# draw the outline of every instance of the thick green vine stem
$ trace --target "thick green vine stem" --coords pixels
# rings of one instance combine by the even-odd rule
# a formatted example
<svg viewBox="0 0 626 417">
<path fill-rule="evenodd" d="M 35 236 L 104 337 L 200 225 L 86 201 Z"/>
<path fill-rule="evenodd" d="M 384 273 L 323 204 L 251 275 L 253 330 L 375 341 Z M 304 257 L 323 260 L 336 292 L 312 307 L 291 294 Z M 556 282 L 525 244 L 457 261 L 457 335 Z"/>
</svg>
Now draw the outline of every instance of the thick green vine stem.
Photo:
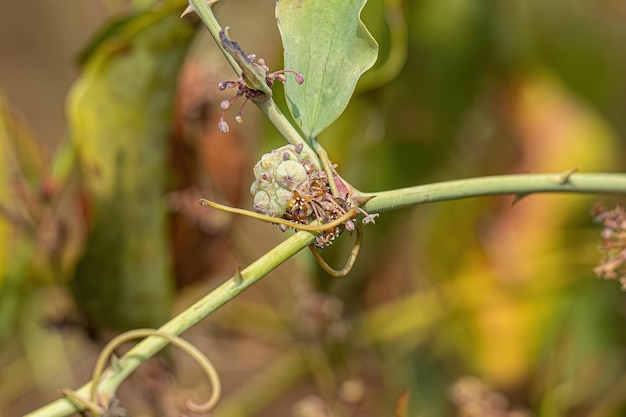
<svg viewBox="0 0 626 417">
<path fill-rule="evenodd" d="M 366 202 L 362 207 L 371 212 L 382 212 L 413 205 L 479 196 L 504 194 L 522 196 L 535 193 L 554 192 L 608 194 L 626 194 L 626 174 L 576 174 L 566 172 L 553 174 L 510 175 L 458 180 L 369 194 L 376 197 Z M 236 273 L 227 281 L 160 328 L 160 332 L 179 335 L 234 298 L 243 291 L 288 259 L 315 241 L 315 235 L 304 230 L 296 233 L 244 269 Z M 120 368 L 100 385 L 100 392 L 114 392 L 121 383 L 143 362 L 165 347 L 168 342 L 160 337 L 149 337 L 138 344 L 119 360 Z M 78 407 L 68 399 L 60 399 L 27 415 L 30 417 L 55 417 L 66 416 L 78 411 Z M 91 387 L 90 382 L 76 392 L 88 398 Z"/>
<path fill-rule="evenodd" d="M 235 273 L 231 278 L 174 318 L 159 329 L 160 333 L 179 335 L 231 300 L 289 258 L 315 241 L 315 235 L 305 231 L 300 231 L 281 243 L 244 269 Z M 153 356 L 167 345 L 168 341 L 158 336 L 153 336 L 145 339 L 134 347 L 118 361 L 119 366 L 113 374 L 100 384 L 98 391 L 103 394 L 112 396 L 122 382 L 140 365 L 149 358 Z M 71 415 L 82 408 L 68 399 L 59 399 L 27 415 L 27 417 L 58 417 Z M 76 391 L 83 397 L 90 397 L 91 381 Z"/>
<path fill-rule="evenodd" d="M 516 201 L 530 194 L 554 192 L 561 193 L 621 194 L 626 194 L 626 174 L 598 173 L 576 173 L 572 170 L 561 173 L 508 175 L 483 177 L 442 182 L 375 193 L 364 193 L 362 197 L 374 197 L 362 205 L 363 209 L 372 213 L 388 211 L 414 205 L 472 197 L 492 195 L 505 195 L 510 194 L 515 196 Z"/>
</svg>

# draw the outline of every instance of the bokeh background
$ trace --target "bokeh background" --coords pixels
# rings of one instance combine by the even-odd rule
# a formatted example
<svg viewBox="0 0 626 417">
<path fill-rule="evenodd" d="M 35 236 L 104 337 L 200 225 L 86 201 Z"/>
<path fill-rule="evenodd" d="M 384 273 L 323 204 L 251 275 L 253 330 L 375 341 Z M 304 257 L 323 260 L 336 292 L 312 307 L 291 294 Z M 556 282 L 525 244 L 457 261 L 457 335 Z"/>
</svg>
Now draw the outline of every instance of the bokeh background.
<svg viewBox="0 0 626 417">
<path fill-rule="evenodd" d="M 235 77 L 195 17 L 177 19 L 185 4 L 179 1 L 51 1 L 0 2 L 0 415 L 22 415 L 59 397 L 58 387 L 78 387 L 88 380 L 97 354 L 107 340 L 125 329 L 160 325 L 286 237 L 276 227 L 198 207 L 201 197 L 249 208 L 253 163 L 283 140 L 251 104 L 244 111 L 245 123 L 237 126 L 229 112 L 230 134 L 218 133 L 219 102 L 230 95 L 216 89 L 217 82 Z M 600 226 L 593 223 L 589 210 L 598 200 L 611 207 L 625 200 L 614 196 L 530 195 L 513 205 L 512 195 L 432 204 L 383 214 L 375 226 L 366 227 L 364 247 L 354 271 L 341 281 L 327 277 L 304 251 L 184 335 L 213 360 L 224 381 L 225 393 L 216 416 L 623 416 L 626 412 L 626 301 L 618 283 L 596 280 L 591 269 L 600 261 Z M 626 4 L 621 0 L 369 0 L 362 17 L 382 47 L 378 63 L 362 79 L 346 112 L 320 139 L 343 177 L 362 190 L 373 191 L 475 176 L 566 171 L 621 172 L 626 168 Z M 186 356 L 171 349 L 159 359 L 149 362 L 123 385 L 119 395 L 131 415 L 181 415 L 184 397 L 204 399 L 210 387 Z M 213 8 L 218 19 L 246 51 L 265 58 L 271 68 L 280 69 L 282 53 L 271 0 L 223 0 Z M 352 242 L 347 235 L 323 255 L 340 265 Z"/>
</svg>

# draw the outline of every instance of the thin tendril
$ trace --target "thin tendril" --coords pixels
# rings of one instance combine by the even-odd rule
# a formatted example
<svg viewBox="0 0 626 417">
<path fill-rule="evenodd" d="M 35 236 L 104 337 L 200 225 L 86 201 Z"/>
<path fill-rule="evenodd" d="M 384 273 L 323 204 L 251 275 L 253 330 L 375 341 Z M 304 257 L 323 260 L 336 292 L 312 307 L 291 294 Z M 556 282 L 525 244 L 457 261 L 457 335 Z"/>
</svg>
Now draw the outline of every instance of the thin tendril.
<svg viewBox="0 0 626 417">
<path fill-rule="evenodd" d="M 316 139 L 313 139 L 312 142 L 313 147 L 317 154 L 320 160 L 328 178 L 328 183 L 331 193 L 333 197 L 338 198 L 342 197 L 339 192 L 335 179 L 335 172 L 325 149 L 318 143 Z"/>
<path fill-rule="evenodd" d="M 60 388 L 59 392 L 70 401 L 80 405 L 91 411 L 97 415 L 102 415 L 106 410 L 95 402 L 83 397 L 77 393 L 73 390 L 68 388 Z"/>
<path fill-rule="evenodd" d="M 247 210 L 227 206 L 204 199 L 200 199 L 200 204 L 231 213 L 238 214 L 254 218 L 276 224 L 284 225 L 295 229 L 312 232 L 322 232 L 331 230 L 356 216 L 358 212 L 358 208 L 354 207 L 350 209 L 343 215 L 328 223 L 316 226 L 310 225 L 306 225 L 294 222 L 285 219 L 269 216 Z"/>
<path fill-rule="evenodd" d="M 360 224 L 356 224 L 356 230 L 357 234 L 355 243 L 343 268 L 339 270 L 336 270 L 329 265 L 322 257 L 320 253 L 315 249 L 314 245 L 308 245 L 316 261 L 325 272 L 336 278 L 342 278 L 349 274 L 354 266 L 359 253 L 362 242 L 362 228 Z"/>
<path fill-rule="evenodd" d="M 190 411 L 201 413 L 207 413 L 214 408 L 219 400 L 221 393 L 221 385 L 218 374 L 211 362 L 194 346 L 187 341 L 175 335 L 152 329 L 136 329 L 124 333 L 116 337 L 109 342 L 100 353 L 93 372 L 90 396 L 90 402 L 95 403 L 99 381 L 107 361 L 117 347 L 133 339 L 142 338 L 153 336 L 162 337 L 189 354 L 202 368 L 211 382 L 212 391 L 211 396 L 205 403 L 198 404 L 188 399 L 184 403 Z"/>
</svg>

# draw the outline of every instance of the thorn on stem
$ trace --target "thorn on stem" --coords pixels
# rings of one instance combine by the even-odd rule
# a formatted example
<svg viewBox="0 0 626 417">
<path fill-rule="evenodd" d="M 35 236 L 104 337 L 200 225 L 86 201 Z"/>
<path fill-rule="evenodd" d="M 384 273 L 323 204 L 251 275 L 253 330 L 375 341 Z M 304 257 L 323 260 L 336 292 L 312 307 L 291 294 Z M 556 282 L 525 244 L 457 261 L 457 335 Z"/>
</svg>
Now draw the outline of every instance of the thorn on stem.
<svg viewBox="0 0 626 417">
<path fill-rule="evenodd" d="M 511 205 L 512 206 L 516 205 L 518 202 L 529 195 L 531 194 L 529 193 L 526 193 L 522 194 L 517 194 L 515 195 Z"/>
<path fill-rule="evenodd" d="M 193 12 L 195 12 L 195 8 L 193 6 L 189 5 L 187 7 L 180 16 L 180 18 L 182 18 L 187 15 Z"/>
<path fill-rule="evenodd" d="M 185 10 L 183 12 L 180 17 L 181 18 L 182 18 L 188 14 L 192 13 L 197 11 L 195 9 L 190 3 Z M 209 7 L 219 1 L 220 0 L 205 0 L 206 3 Z"/>
<path fill-rule="evenodd" d="M 242 284 L 244 280 L 244 279 L 241 273 L 241 267 L 238 267 L 233 277 L 233 282 L 238 286 Z"/>
<path fill-rule="evenodd" d="M 580 169 L 576 167 L 576 168 L 571 169 L 555 175 L 554 178 L 555 182 L 560 185 L 563 185 L 569 182 L 571 175 L 575 173 Z"/>
</svg>

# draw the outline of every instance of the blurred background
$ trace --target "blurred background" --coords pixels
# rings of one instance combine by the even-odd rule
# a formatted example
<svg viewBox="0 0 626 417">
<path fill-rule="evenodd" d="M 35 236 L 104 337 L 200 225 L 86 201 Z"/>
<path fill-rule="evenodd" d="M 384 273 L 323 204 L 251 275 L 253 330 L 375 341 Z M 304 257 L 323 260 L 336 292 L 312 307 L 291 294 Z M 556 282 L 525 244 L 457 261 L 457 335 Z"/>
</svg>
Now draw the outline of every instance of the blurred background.
<svg viewBox="0 0 626 417">
<path fill-rule="evenodd" d="M 244 110 L 244 125 L 234 124 L 234 112 L 225 114 L 231 133 L 218 133 L 219 103 L 231 93 L 217 90 L 217 82 L 236 78 L 195 16 L 178 19 L 186 2 L 135 0 L 45 2 L 0 2 L 0 416 L 22 415 L 59 397 L 59 387 L 78 387 L 89 379 L 98 352 L 113 335 L 136 327 L 157 327 L 286 238 L 275 226 L 199 207 L 200 196 L 247 209 L 254 162 L 284 141 L 251 104 Z M 213 415 L 222 416 L 619 416 L 626 415 L 626 302 L 617 282 L 596 280 L 592 270 L 601 260 L 599 227 L 589 213 L 598 200 L 610 207 L 625 200 L 611 196 L 530 195 L 513 205 L 513 196 L 491 197 L 426 205 L 382 214 L 376 225 L 365 228 L 364 246 L 354 271 L 341 281 L 325 276 L 305 250 L 184 335 L 214 362 L 224 382 L 224 398 Z M 626 4 L 621 0 L 369 0 L 362 18 L 381 46 L 378 64 L 364 75 L 346 112 L 320 139 L 343 177 L 362 191 L 377 191 L 474 176 L 567 171 L 622 172 L 626 167 Z M 181 416 L 185 397 L 203 400 L 211 388 L 186 356 L 171 348 L 161 357 L 146 364 L 122 386 L 119 397 L 132 416 Z M 282 52 L 271 0 L 224 0 L 213 7 L 217 18 L 246 51 L 265 58 L 271 69 L 280 69 Z M 345 236 L 323 254 L 332 265 L 340 265 L 352 245 L 351 237 Z M 274 94 L 286 113 L 279 85 Z"/>
</svg>

